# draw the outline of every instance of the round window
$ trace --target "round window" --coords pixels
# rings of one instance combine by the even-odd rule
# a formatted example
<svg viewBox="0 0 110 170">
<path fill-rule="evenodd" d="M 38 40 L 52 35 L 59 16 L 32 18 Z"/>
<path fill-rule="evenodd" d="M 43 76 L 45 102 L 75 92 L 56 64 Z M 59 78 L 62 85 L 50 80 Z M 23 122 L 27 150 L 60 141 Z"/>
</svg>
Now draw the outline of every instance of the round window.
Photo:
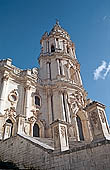
<svg viewBox="0 0 110 170">
<path fill-rule="evenodd" d="M 17 100 L 17 97 L 13 94 L 10 95 L 10 100 L 14 102 Z"/>
</svg>

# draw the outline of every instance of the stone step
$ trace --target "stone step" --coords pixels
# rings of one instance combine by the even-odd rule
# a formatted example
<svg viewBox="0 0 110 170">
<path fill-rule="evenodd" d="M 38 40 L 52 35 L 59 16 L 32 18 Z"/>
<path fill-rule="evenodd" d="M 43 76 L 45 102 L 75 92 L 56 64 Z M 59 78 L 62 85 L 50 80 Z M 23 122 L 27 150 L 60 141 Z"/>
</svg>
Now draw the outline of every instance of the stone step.
<svg viewBox="0 0 110 170">
<path fill-rule="evenodd" d="M 54 142 L 52 138 L 45 138 L 33 137 L 35 139 L 41 142 L 49 145 L 50 146 L 54 147 Z"/>
</svg>

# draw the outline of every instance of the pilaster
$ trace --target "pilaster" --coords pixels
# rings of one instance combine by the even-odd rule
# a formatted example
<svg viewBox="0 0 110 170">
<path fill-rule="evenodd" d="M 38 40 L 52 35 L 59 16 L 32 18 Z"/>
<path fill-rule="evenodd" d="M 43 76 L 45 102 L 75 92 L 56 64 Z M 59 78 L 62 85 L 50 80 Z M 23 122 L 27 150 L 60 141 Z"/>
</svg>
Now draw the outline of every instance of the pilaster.
<svg viewBox="0 0 110 170">
<path fill-rule="evenodd" d="M 8 87 L 9 75 L 8 73 L 4 73 L 4 74 L 2 78 L 1 90 L 0 99 L 0 114 L 3 114 L 4 113 L 4 109 L 6 108 L 4 108 L 5 106 L 5 105 L 7 94 Z"/>
<path fill-rule="evenodd" d="M 29 117 L 30 111 L 30 91 L 31 87 L 30 82 L 27 82 L 24 88 L 25 92 L 25 115 L 27 120 L 30 116 Z"/>
</svg>

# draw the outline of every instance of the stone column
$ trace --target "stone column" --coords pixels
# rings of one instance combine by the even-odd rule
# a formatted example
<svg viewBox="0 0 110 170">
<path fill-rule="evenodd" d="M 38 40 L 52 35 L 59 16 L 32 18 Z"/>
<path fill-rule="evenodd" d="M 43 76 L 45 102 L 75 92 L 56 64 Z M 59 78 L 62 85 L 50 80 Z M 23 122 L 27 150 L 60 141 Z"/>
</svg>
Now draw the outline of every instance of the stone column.
<svg viewBox="0 0 110 170">
<path fill-rule="evenodd" d="M 61 63 L 62 75 L 64 76 L 65 75 L 64 72 L 63 61 L 61 59 Z"/>
<path fill-rule="evenodd" d="M 31 88 L 30 84 L 27 84 L 25 87 L 25 115 L 27 120 L 30 116 L 29 117 L 30 113 L 30 107 L 29 109 L 30 105 L 30 88 Z"/>
<path fill-rule="evenodd" d="M 49 62 L 47 62 L 47 78 L 50 79 L 50 71 L 49 66 Z"/>
<path fill-rule="evenodd" d="M 33 137 L 33 127 L 36 120 L 34 117 L 33 117 L 29 118 L 30 129 L 29 134 L 29 135 Z"/>
<path fill-rule="evenodd" d="M 55 121 L 51 124 L 53 136 L 54 141 L 54 145 L 55 149 L 60 149 L 62 151 L 70 150 L 69 149 L 68 137 L 67 128 L 67 124 L 65 122 L 58 120 Z"/>
<path fill-rule="evenodd" d="M 63 97 L 63 93 L 61 91 L 61 104 L 62 110 L 61 108 L 62 112 L 61 114 L 63 114 L 61 116 L 63 121 L 66 121 L 65 115 L 64 104 Z"/>
<path fill-rule="evenodd" d="M 77 83 L 78 79 L 76 70 L 75 69 L 74 76 L 74 82 Z"/>
<path fill-rule="evenodd" d="M 67 70 L 68 68 L 67 72 L 68 70 L 68 79 L 70 79 L 71 78 L 70 73 L 70 65 L 68 64 Z"/>
<path fill-rule="evenodd" d="M 4 112 L 5 107 L 4 109 L 5 106 L 5 103 L 7 95 L 8 82 L 9 76 L 8 74 L 4 74 L 3 78 L 2 79 L 1 91 L 0 98 L 0 114 L 3 114 Z"/>
<path fill-rule="evenodd" d="M 48 89 L 47 93 L 47 97 L 48 103 L 47 101 L 48 105 L 48 115 L 47 116 L 49 117 L 47 117 L 49 124 L 52 123 L 53 119 L 52 121 L 52 113 L 53 115 L 52 110 L 52 100 L 51 96 L 53 95 L 52 91 L 49 89 Z"/>
<path fill-rule="evenodd" d="M 79 70 L 77 70 L 77 75 L 79 83 L 82 85 L 82 82 Z"/>
<path fill-rule="evenodd" d="M 67 100 L 67 93 L 64 94 L 65 98 L 65 102 L 67 115 L 67 120 L 70 124 L 71 123 L 70 114 L 69 108 Z"/>
<path fill-rule="evenodd" d="M 55 60 L 57 61 L 57 64 L 58 76 L 60 75 L 60 70 L 59 59 Z"/>
</svg>

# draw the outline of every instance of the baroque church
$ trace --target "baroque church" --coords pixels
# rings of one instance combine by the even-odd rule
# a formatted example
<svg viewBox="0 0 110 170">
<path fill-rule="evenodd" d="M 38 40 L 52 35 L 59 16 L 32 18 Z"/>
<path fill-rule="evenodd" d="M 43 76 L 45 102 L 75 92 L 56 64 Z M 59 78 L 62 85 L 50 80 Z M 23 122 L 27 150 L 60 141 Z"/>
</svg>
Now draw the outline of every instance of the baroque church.
<svg viewBox="0 0 110 170">
<path fill-rule="evenodd" d="M 31 69 L 23 70 L 16 67 L 12 64 L 12 60 L 8 58 L 0 61 L 0 139 L 5 140 L 10 138 L 19 134 L 36 139 L 45 139 L 44 144 L 46 139 L 52 139 L 54 143 L 53 148 L 55 149 L 60 148 L 61 151 L 69 150 L 71 142 L 87 142 L 98 141 L 104 139 L 110 140 L 110 134 L 109 127 L 106 116 L 105 111 L 105 106 L 97 101 L 91 101 L 91 99 L 87 99 L 87 93 L 84 88 L 82 82 L 80 72 L 80 65 L 77 59 L 75 52 L 75 45 L 71 40 L 69 34 L 56 22 L 52 29 L 49 33 L 45 32 L 40 41 L 41 46 L 41 50 L 40 55 L 38 59 L 40 67 Z"/>
</svg>

